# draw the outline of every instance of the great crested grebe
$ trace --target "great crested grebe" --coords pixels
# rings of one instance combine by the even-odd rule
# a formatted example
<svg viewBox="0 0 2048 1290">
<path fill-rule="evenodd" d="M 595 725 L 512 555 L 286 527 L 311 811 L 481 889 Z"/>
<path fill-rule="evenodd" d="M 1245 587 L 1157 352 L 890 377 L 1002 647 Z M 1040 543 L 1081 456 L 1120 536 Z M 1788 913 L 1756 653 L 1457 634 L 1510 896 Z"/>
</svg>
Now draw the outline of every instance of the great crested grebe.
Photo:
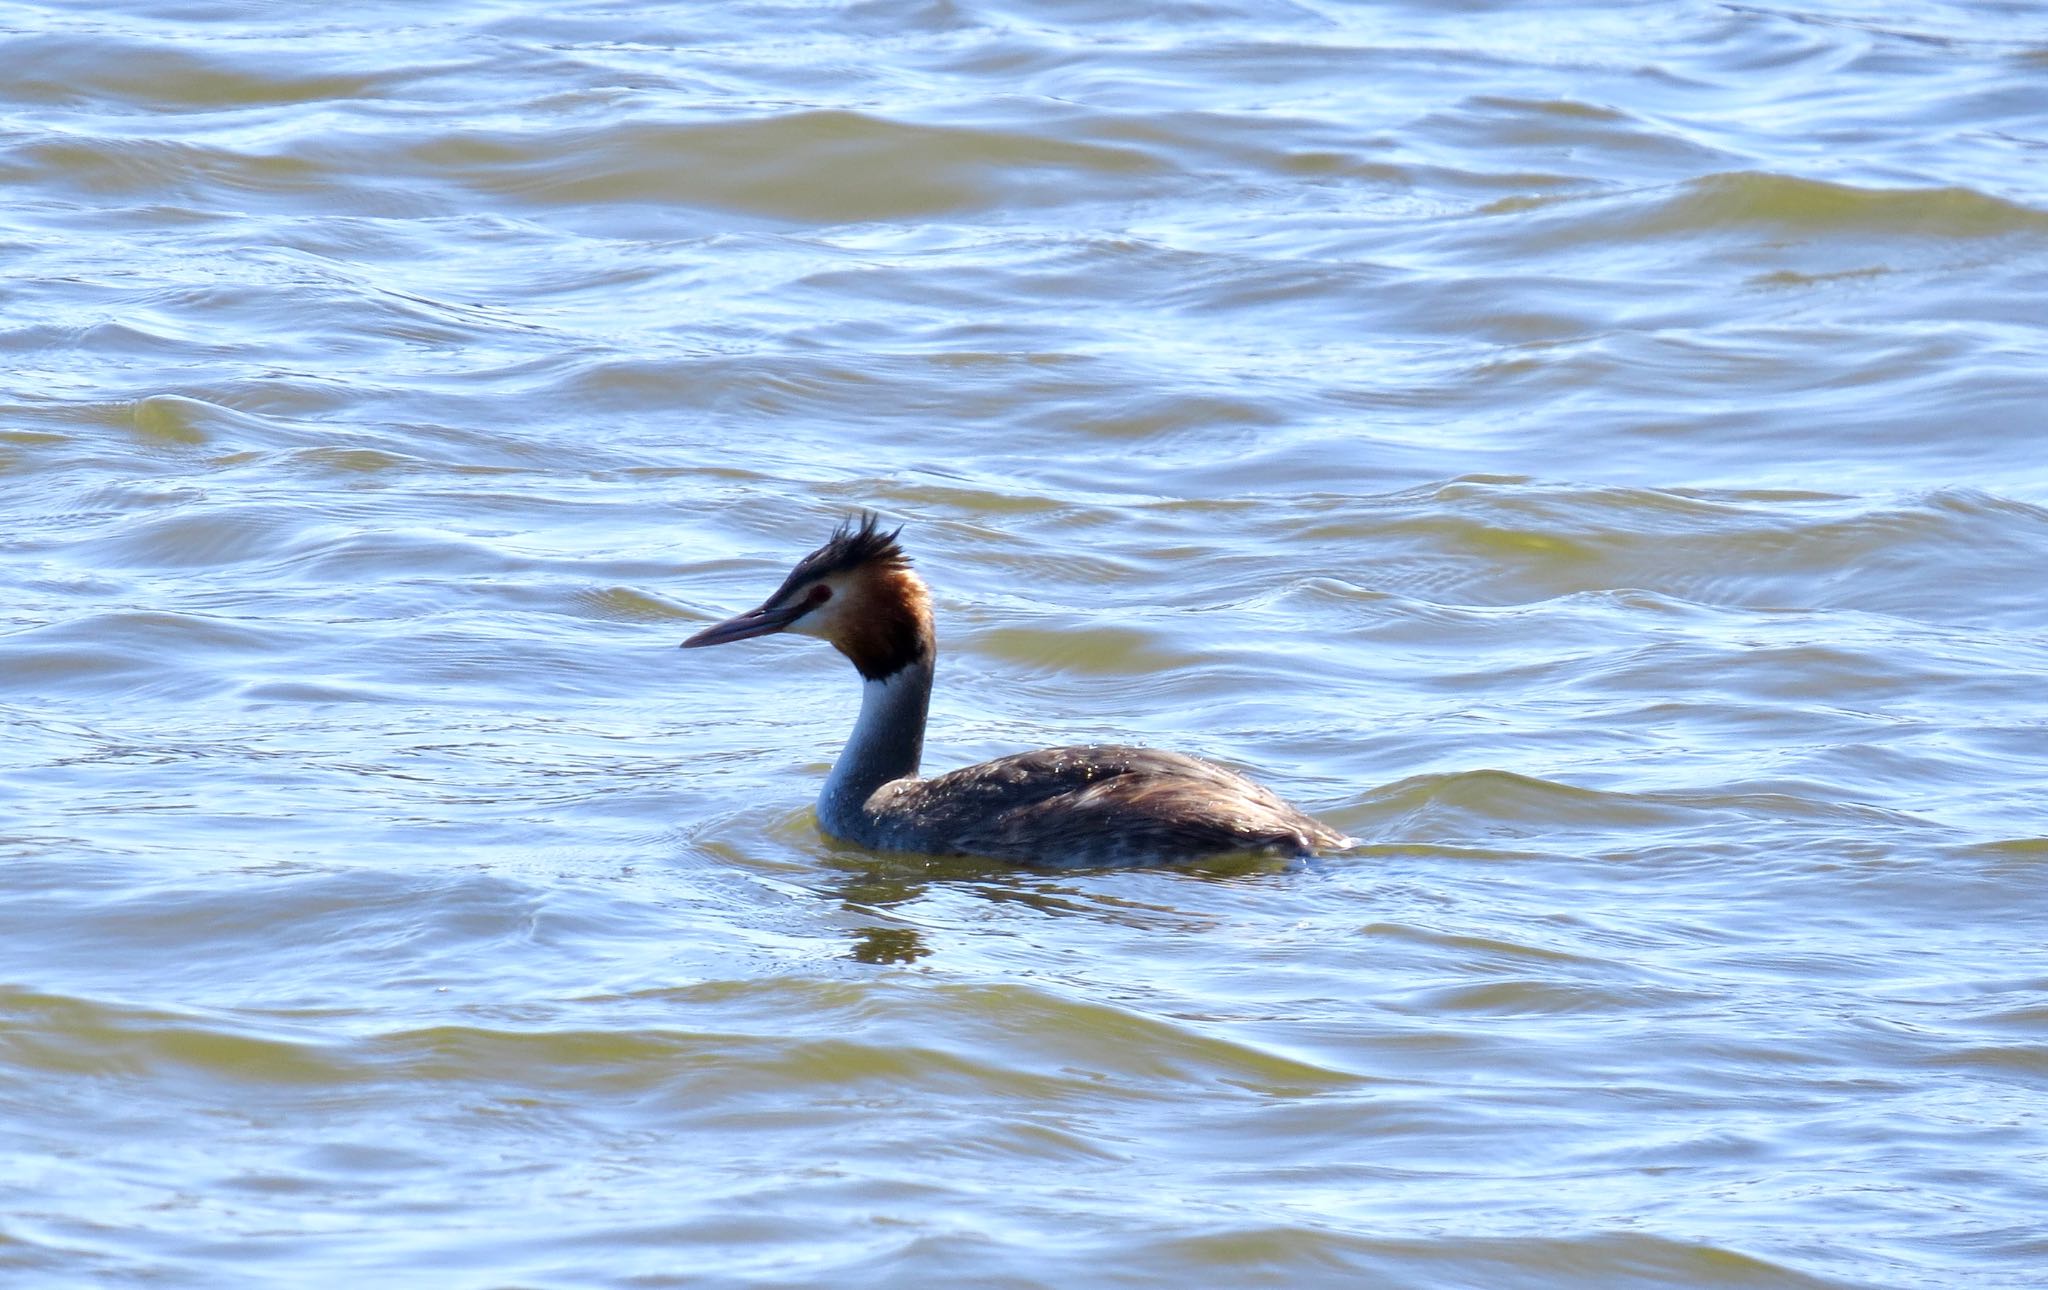
<svg viewBox="0 0 2048 1290">
<path fill-rule="evenodd" d="M 703 630 L 681 644 L 701 648 L 789 630 L 827 640 L 852 662 L 865 681 L 860 717 L 817 798 L 817 820 L 827 834 L 865 847 L 940 855 L 973 855 L 1020 863 L 1069 865 L 1162 863 L 1227 853 L 1253 852 L 1297 856 L 1353 843 L 1250 780 L 1207 761 L 1175 753 L 1118 745 L 1057 747 L 1003 757 L 926 779 L 918 777 L 936 654 L 929 593 L 891 532 L 871 513 L 841 525 L 827 543 L 803 558 L 762 606 Z"/>
</svg>

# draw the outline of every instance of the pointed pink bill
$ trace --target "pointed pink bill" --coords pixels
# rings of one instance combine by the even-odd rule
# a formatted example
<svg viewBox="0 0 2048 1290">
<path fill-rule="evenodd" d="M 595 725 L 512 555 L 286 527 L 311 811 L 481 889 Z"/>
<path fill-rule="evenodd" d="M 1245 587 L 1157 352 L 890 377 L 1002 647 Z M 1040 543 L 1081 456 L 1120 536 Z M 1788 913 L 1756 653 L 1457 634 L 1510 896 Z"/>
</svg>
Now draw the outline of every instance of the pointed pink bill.
<svg viewBox="0 0 2048 1290">
<path fill-rule="evenodd" d="M 681 648 L 696 648 L 752 638 L 782 631 L 811 608 L 811 604 L 799 603 L 772 608 L 763 606 L 738 615 L 700 631 L 681 643 Z"/>
</svg>

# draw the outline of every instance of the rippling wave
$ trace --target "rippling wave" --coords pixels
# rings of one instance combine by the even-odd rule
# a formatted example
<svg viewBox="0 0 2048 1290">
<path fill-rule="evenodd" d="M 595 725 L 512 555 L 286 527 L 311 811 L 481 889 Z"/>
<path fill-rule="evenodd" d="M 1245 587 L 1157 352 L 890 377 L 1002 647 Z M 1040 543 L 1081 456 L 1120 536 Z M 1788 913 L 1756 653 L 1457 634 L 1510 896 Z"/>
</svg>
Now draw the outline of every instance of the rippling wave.
<svg viewBox="0 0 2048 1290">
<path fill-rule="evenodd" d="M 0 544 L 0 803 L 0 1267 L 11 1284 L 399 1283 L 2017 1287 L 2038 1282 L 2048 1016 L 2042 997 L 2048 459 L 2040 451 L 2048 27 L 2011 5 L 1811 5 L 995 4 L 259 8 L 1 5 Z M 1363 841 L 1317 862 L 1043 875 L 974 860 L 872 855 L 820 838 L 806 806 L 855 706 L 840 660 L 786 640 L 704 659 L 672 648 L 701 620 L 754 603 L 841 514 L 869 505 L 898 518 L 937 596 L 943 659 L 927 765 L 1089 738 L 1176 746 L 1238 763 Z"/>
</svg>

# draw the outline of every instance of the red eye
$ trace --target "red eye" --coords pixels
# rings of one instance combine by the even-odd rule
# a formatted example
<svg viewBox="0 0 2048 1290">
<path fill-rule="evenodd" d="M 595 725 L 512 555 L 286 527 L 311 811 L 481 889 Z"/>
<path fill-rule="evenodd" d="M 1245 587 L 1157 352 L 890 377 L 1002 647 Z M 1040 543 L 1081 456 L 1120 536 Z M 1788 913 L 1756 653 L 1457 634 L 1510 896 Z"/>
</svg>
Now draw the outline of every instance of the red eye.
<svg viewBox="0 0 2048 1290">
<path fill-rule="evenodd" d="M 813 587 L 807 595 L 806 604 L 815 607 L 828 601 L 832 595 L 830 587 L 820 584 Z"/>
</svg>

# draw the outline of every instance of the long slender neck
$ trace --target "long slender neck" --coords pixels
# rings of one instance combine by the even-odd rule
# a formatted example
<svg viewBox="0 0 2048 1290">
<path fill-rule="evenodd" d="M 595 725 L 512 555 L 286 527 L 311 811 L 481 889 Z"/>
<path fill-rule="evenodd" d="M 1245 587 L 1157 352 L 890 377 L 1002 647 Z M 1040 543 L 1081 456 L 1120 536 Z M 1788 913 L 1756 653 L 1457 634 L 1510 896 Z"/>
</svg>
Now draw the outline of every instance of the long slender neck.
<svg viewBox="0 0 2048 1290">
<path fill-rule="evenodd" d="M 907 664 L 883 679 L 864 681 L 862 706 L 854 730 L 835 762 L 818 798 L 819 823 L 831 834 L 858 840 L 867 832 L 862 808 L 870 795 L 883 784 L 916 774 L 921 756 L 934 669 L 929 654 L 923 659 Z"/>
</svg>

